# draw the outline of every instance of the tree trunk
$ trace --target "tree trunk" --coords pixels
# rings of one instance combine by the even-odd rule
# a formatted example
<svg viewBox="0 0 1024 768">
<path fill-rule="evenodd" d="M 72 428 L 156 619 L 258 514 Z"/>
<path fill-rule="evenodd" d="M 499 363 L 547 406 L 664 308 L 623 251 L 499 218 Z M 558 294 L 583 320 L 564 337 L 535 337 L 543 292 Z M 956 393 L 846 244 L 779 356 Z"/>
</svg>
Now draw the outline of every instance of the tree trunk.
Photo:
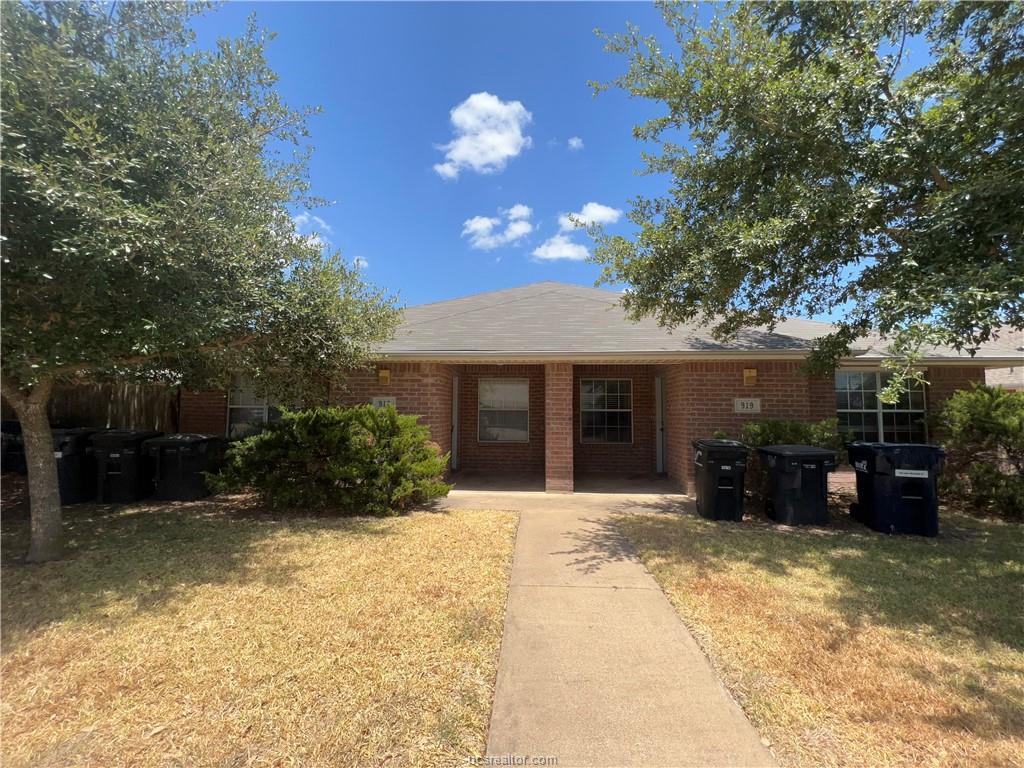
<svg viewBox="0 0 1024 768">
<path fill-rule="evenodd" d="M 9 401 L 20 421 L 28 471 L 28 482 L 31 518 L 31 540 L 26 560 L 30 562 L 43 562 L 60 559 L 63 553 L 62 521 L 57 469 L 53 449 L 53 442 L 47 409 L 52 386 L 52 382 L 42 382 L 34 387 L 30 394 L 24 395 L 20 393 L 8 395 Z"/>
</svg>

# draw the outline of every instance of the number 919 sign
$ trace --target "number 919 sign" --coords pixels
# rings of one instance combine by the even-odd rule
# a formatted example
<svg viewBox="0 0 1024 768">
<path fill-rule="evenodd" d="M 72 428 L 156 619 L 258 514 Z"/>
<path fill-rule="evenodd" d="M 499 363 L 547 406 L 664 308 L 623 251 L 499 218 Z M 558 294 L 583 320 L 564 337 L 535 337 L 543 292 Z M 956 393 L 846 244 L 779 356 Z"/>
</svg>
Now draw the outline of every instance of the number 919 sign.
<svg viewBox="0 0 1024 768">
<path fill-rule="evenodd" d="M 761 412 L 761 402 L 759 398 L 734 398 L 734 412 L 744 414 L 757 414 Z"/>
</svg>

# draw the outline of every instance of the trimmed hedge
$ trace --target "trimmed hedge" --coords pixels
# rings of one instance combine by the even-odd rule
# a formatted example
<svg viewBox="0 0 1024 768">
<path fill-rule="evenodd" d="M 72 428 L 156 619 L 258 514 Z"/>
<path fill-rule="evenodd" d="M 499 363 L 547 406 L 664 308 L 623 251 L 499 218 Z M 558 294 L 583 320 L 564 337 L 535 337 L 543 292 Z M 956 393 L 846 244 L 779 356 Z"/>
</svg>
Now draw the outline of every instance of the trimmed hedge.
<svg viewBox="0 0 1024 768">
<path fill-rule="evenodd" d="M 271 508 L 329 509 L 352 515 L 395 515 L 413 505 L 446 495 L 451 487 L 442 480 L 448 459 L 430 439 L 428 427 L 419 424 L 416 416 L 398 414 L 394 407 L 376 408 L 368 405 L 349 408 L 333 407 L 283 413 L 281 420 L 268 425 L 265 431 L 229 445 L 224 469 L 210 480 L 216 491 L 256 490 Z"/>
</svg>

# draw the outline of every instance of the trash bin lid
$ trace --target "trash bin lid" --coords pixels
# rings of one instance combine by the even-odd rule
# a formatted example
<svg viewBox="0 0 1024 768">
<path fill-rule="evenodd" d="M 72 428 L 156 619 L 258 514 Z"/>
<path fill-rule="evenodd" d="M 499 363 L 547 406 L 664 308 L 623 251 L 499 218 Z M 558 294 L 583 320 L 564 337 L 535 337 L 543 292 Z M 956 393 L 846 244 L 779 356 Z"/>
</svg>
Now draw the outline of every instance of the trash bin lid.
<svg viewBox="0 0 1024 768">
<path fill-rule="evenodd" d="M 712 438 L 701 438 L 693 441 L 692 445 L 696 448 L 713 449 L 726 449 L 748 451 L 747 445 L 735 440 Z"/>
<path fill-rule="evenodd" d="M 162 435 L 162 432 L 153 430 L 106 430 L 92 435 L 91 439 L 94 445 L 100 444 L 113 446 L 139 442 Z"/>
<path fill-rule="evenodd" d="M 792 458 L 828 458 L 835 459 L 836 455 L 836 451 L 808 445 L 772 445 L 758 448 L 759 452 L 774 455 Z"/>
<path fill-rule="evenodd" d="M 159 445 L 160 446 L 172 446 L 184 444 L 194 444 L 223 439 L 218 435 L 194 433 L 177 433 L 175 434 L 165 435 L 151 438 L 146 440 L 147 446 Z"/>
</svg>

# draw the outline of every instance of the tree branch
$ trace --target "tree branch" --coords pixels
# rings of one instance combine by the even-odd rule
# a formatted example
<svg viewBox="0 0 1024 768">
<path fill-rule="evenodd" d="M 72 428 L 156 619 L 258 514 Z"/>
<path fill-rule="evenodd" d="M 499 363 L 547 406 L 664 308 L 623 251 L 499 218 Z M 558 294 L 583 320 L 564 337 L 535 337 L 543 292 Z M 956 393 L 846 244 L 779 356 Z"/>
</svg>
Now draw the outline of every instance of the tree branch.
<svg viewBox="0 0 1024 768">
<path fill-rule="evenodd" d="M 80 372 L 89 372 L 101 367 L 131 366 L 140 365 L 169 357 L 173 353 L 165 352 L 151 353 L 153 354 L 131 356 L 113 361 L 107 366 L 98 366 L 92 363 L 82 363 L 65 365 L 52 369 L 51 374 L 58 375 Z M 194 351 L 198 353 L 210 352 L 227 349 L 235 349 L 246 346 L 257 338 L 258 334 L 251 334 L 228 342 L 216 342 L 196 347 Z"/>
</svg>

